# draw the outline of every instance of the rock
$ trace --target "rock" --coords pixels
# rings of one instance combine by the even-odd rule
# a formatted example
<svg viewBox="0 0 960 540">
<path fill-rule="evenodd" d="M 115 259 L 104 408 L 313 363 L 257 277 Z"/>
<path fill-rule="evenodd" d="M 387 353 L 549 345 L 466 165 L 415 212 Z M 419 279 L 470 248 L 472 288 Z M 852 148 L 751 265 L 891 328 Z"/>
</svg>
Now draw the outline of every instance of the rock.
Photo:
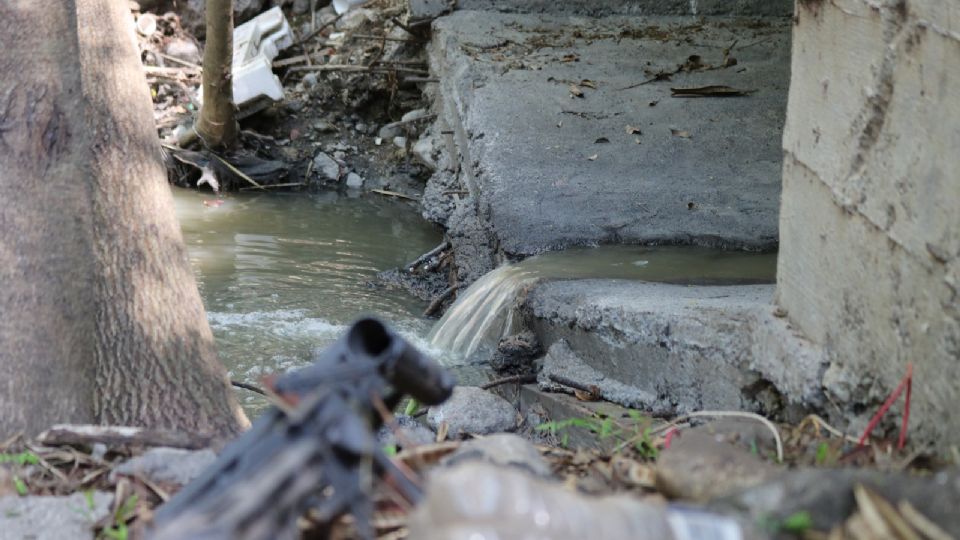
<svg viewBox="0 0 960 540">
<path fill-rule="evenodd" d="M 452 10 L 452 4 L 447 0 L 409 0 L 409 20 L 423 20 L 434 19 Z"/>
<path fill-rule="evenodd" d="M 435 430 L 445 421 L 448 425 L 449 438 L 455 439 L 468 433 L 482 435 L 499 432 L 512 431 L 517 426 L 517 412 L 511 404 L 504 399 L 492 393 L 477 387 L 458 386 L 454 390 L 453 394 L 445 403 L 429 408 L 427 415 L 428 425 Z"/>
<path fill-rule="evenodd" d="M 293 0 L 292 10 L 295 15 L 302 15 L 308 12 L 310 9 L 311 0 Z"/>
<path fill-rule="evenodd" d="M 405 415 L 394 415 L 397 422 L 396 431 L 384 425 L 378 432 L 377 437 L 381 445 L 388 446 L 395 446 L 399 449 L 434 443 L 435 439 L 435 435 L 432 431 L 412 417 Z"/>
<path fill-rule="evenodd" d="M 1 537 L 13 539 L 50 540 L 94 538 L 94 525 L 109 514 L 113 497 L 112 493 L 95 491 L 89 501 L 84 493 L 75 493 L 69 496 L 32 496 L 22 497 L 14 495 L 0 497 L 0 526 L 2 530 Z"/>
<path fill-rule="evenodd" d="M 341 169 L 340 164 L 332 157 L 325 153 L 321 152 L 314 157 L 314 169 L 323 179 L 333 181 L 339 181 Z"/>
<path fill-rule="evenodd" d="M 442 150 L 441 143 L 437 137 L 428 134 L 420 138 L 414 145 L 412 149 L 412 153 L 420 162 L 431 170 L 436 171 L 438 167 L 438 163 Z"/>
<path fill-rule="evenodd" d="M 393 138 L 393 144 L 399 148 L 404 149 L 406 148 L 407 141 L 407 138 L 402 136 L 398 136 Z"/>
<path fill-rule="evenodd" d="M 174 38 L 167 43 L 163 51 L 170 56 L 199 65 L 202 60 L 200 49 L 194 41 L 188 39 Z"/>
<path fill-rule="evenodd" d="M 377 21 L 377 14 L 372 10 L 365 8 L 353 9 L 342 16 L 336 26 L 339 30 L 344 31 L 353 30 L 368 22 L 373 22 Z"/>
<path fill-rule="evenodd" d="M 350 172 L 346 178 L 346 184 L 348 188 L 359 189 L 363 187 L 364 183 L 364 179 L 358 174 L 354 172 Z"/>
<path fill-rule="evenodd" d="M 761 484 L 780 474 L 783 469 L 765 461 L 744 448 L 738 447 L 723 441 L 723 435 L 713 435 L 702 430 L 703 426 L 694 429 L 679 431 L 672 439 L 671 447 L 661 453 L 657 463 L 657 486 L 667 497 L 704 502 Z"/>
<path fill-rule="evenodd" d="M 191 33 L 199 38 L 205 37 L 205 0 L 188 0 L 180 12 L 182 26 Z M 264 11 L 266 0 L 233 0 L 233 6 L 235 25 L 239 25 Z"/>
<path fill-rule="evenodd" d="M 425 499 L 417 506 L 409 521 L 410 538 L 421 540 L 445 540 L 455 538 L 495 538 L 503 540 L 518 540 L 540 538 L 567 540 L 629 538 L 635 540 L 646 540 L 675 538 L 668 527 L 666 506 L 643 502 L 631 496 L 590 497 L 565 488 L 559 483 L 535 478 L 514 468 L 471 462 L 451 468 L 438 468 L 429 476 Z"/>
<path fill-rule="evenodd" d="M 378 131 L 378 136 L 382 138 L 387 140 L 391 140 L 395 137 L 399 136 L 402 132 L 402 126 L 395 122 L 394 122 L 383 125 Z"/>
<path fill-rule="evenodd" d="M 361 122 L 359 122 L 354 125 L 354 130 L 360 133 L 366 133 L 367 129 L 367 125 Z"/>
<path fill-rule="evenodd" d="M 302 82 L 305 88 L 312 88 L 317 85 L 318 81 L 317 74 L 313 72 L 309 72 L 302 78 Z"/>
<path fill-rule="evenodd" d="M 117 466 L 111 473 L 111 481 L 118 474 L 139 474 L 154 482 L 165 484 L 185 485 L 198 476 L 216 460 L 216 455 L 211 449 L 197 450 L 190 450 L 162 447 L 148 449 L 144 454 L 132 458 Z"/>
<path fill-rule="evenodd" d="M 553 473 L 550 466 L 535 447 L 529 441 L 518 435 L 506 433 L 499 433 L 465 442 L 456 452 L 446 458 L 443 463 L 450 466 L 470 461 L 480 461 L 502 467 L 515 467 L 541 477 L 548 477 Z"/>
<path fill-rule="evenodd" d="M 297 113 L 303 110 L 305 106 L 304 102 L 300 100 L 293 100 L 285 103 L 285 107 L 289 112 L 293 113 Z"/>
<path fill-rule="evenodd" d="M 338 129 L 331 123 L 323 120 L 319 120 L 313 123 L 313 129 L 318 132 L 334 132 Z"/>
<path fill-rule="evenodd" d="M 601 372 L 587 364 L 577 353 L 572 350 L 566 340 L 560 339 L 550 347 L 544 359 L 542 369 L 538 375 L 538 384 L 543 391 L 562 391 L 569 392 L 570 389 L 551 380 L 548 375 L 558 375 L 585 385 L 594 385 L 600 390 L 600 394 L 603 399 L 628 407 L 648 410 L 653 408 L 657 401 L 657 396 L 651 393 L 609 378 Z"/>
<path fill-rule="evenodd" d="M 499 373 L 525 373 L 531 371 L 534 358 L 542 353 L 542 347 L 536 336 L 531 332 L 527 331 L 519 334 L 508 336 L 500 340 L 496 351 L 490 361 L 491 367 Z"/>
<path fill-rule="evenodd" d="M 846 520 L 856 507 L 852 489 L 858 484 L 864 484 L 896 506 L 902 501 L 908 502 L 942 529 L 956 536 L 960 531 L 960 474 L 956 469 L 923 476 L 906 473 L 888 473 L 863 469 L 798 469 L 785 474 L 764 484 L 712 503 L 710 507 L 719 511 L 740 511 L 757 521 L 761 519 L 775 523 L 804 510 L 810 514 L 814 530 L 826 531 Z"/>
<path fill-rule="evenodd" d="M 408 123 L 412 122 L 430 115 L 429 111 L 425 109 L 414 109 L 404 114 L 401 118 L 401 122 Z"/>
</svg>

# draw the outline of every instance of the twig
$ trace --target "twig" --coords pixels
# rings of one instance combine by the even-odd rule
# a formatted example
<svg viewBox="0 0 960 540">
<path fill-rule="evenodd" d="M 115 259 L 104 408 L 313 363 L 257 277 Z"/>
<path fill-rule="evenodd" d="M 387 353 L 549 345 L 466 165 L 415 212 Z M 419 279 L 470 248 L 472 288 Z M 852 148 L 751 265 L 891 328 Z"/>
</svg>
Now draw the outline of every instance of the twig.
<svg viewBox="0 0 960 540">
<path fill-rule="evenodd" d="M 388 190 L 378 189 L 371 189 L 370 192 L 382 195 L 387 196 L 405 199 L 413 201 L 419 200 L 418 198 L 407 195 L 397 192 Z"/>
<path fill-rule="evenodd" d="M 202 73 L 202 67 L 194 63 L 160 52 L 156 52 L 159 56 L 167 60 L 186 66 L 195 70 Z"/>
<path fill-rule="evenodd" d="M 444 290 L 438 297 L 433 300 L 424 312 L 423 317 L 429 317 L 435 314 L 440 309 L 444 302 L 458 290 L 461 285 L 456 284 Z"/>
<path fill-rule="evenodd" d="M 282 188 L 302 186 L 306 184 L 302 182 L 291 182 L 289 183 L 267 184 L 258 187 L 249 187 L 239 188 L 238 191 L 262 190 L 274 188 Z"/>
<path fill-rule="evenodd" d="M 395 38 L 383 36 L 370 35 L 366 34 L 352 34 L 348 37 L 352 39 L 369 40 L 379 40 L 399 42 L 421 43 L 424 41 L 421 39 L 399 38 Z"/>
<path fill-rule="evenodd" d="M 908 423 L 910 405 L 913 367 L 912 362 L 907 364 L 906 374 L 895 389 L 888 397 L 876 414 L 872 417 L 867 427 L 859 440 L 858 445 L 861 447 L 865 445 L 866 440 L 886 413 L 906 387 L 906 393 L 903 417 L 900 431 L 898 439 L 898 450 L 904 448 Z"/>
<path fill-rule="evenodd" d="M 406 272 L 412 272 L 419 266 L 435 256 L 441 253 L 450 247 L 449 241 L 444 241 L 444 242 L 419 257 L 412 262 L 405 266 Z"/>
<path fill-rule="evenodd" d="M 537 381 L 537 376 L 534 374 L 520 374 L 496 379 L 480 386 L 481 389 L 488 390 L 494 387 L 515 382 L 522 384 L 529 384 Z"/>
<path fill-rule="evenodd" d="M 547 376 L 550 380 L 558 384 L 572 388 L 588 394 L 595 399 L 600 399 L 602 395 L 599 387 L 595 385 L 581 383 L 573 380 L 566 377 L 551 373 Z"/>
<path fill-rule="evenodd" d="M 160 76 L 191 75 L 199 75 L 200 71 L 189 68 L 148 66 L 143 66 L 144 70 L 146 74 Z"/>
<path fill-rule="evenodd" d="M 306 36 L 300 39 L 298 43 L 303 53 L 307 54 L 304 46 L 305 42 L 309 41 L 328 27 L 334 24 L 340 20 L 346 12 L 338 15 L 333 19 L 322 25 L 311 32 Z"/>
<path fill-rule="evenodd" d="M 261 190 L 265 188 L 247 175 L 219 156 L 211 152 L 210 155 L 211 155 L 218 160 L 232 172 L 251 184 L 257 188 Z"/>
<path fill-rule="evenodd" d="M 846 434 L 835 428 L 829 424 L 821 417 L 815 414 L 810 414 L 803 419 L 800 423 L 801 427 L 808 420 L 812 422 L 818 429 L 822 428 L 829 433 L 835 436 L 843 439 L 849 442 L 858 443 L 859 441 L 857 438 Z"/>
<path fill-rule="evenodd" d="M 234 380 L 231 380 L 231 385 L 240 388 L 254 392 L 261 395 L 265 396 L 267 395 L 265 391 L 257 386 L 251 384 L 238 381 Z"/>
<path fill-rule="evenodd" d="M 421 75 L 430 75 L 427 70 L 402 67 L 382 67 L 347 64 L 325 64 L 327 65 L 303 66 L 295 66 L 290 68 L 290 72 L 313 71 L 327 72 L 330 71 L 355 72 L 390 73 L 396 72 L 399 73 L 411 73 Z"/>
</svg>

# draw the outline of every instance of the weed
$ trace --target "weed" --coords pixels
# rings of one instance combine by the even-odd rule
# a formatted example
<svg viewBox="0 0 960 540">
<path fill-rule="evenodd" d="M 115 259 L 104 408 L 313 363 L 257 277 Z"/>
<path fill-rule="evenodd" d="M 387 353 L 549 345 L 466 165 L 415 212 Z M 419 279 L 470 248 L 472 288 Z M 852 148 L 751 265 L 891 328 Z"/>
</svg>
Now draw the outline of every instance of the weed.
<svg viewBox="0 0 960 540">
<path fill-rule="evenodd" d="M 105 538 L 111 540 L 128 540 L 129 536 L 129 530 L 127 526 L 127 522 L 134 517 L 138 500 L 138 496 L 134 494 L 128 497 L 117 509 L 113 517 L 113 525 L 106 527 L 101 531 L 100 538 Z"/>
<path fill-rule="evenodd" d="M 634 446 L 641 456 L 652 459 L 657 457 L 658 451 L 652 441 L 650 429 L 651 419 L 639 412 L 631 410 L 628 414 L 633 422 L 628 428 L 624 428 L 617 424 L 613 417 L 600 415 L 584 418 L 571 418 L 555 421 L 549 421 L 536 426 L 536 431 L 545 431 L 560 438 L 561 447 L 567 447 L 569 443 L 569 431 L 572 427 L 586 430 L 594 434 L 599 440 L 603 441 L 612 439 L 618 442 L 634 441 Z"/>
<path fill-rule="evenodd" d="M 39 464 L 39 457 L 30 451 L 13 454 L 7 453 L 0 453 L 0 464 L 12 463 L 20 466 L 31 465 Z"/>
</svg>

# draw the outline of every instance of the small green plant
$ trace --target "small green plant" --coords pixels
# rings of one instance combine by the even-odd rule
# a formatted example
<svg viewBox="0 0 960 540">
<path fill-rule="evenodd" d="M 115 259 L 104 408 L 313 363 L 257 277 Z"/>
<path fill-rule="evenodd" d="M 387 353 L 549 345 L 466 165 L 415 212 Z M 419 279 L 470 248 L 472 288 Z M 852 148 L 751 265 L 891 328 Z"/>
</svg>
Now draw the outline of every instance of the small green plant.
<svg viewBox="0 0 960 540">
<path fill-rule="evenodd" d="M 28 493 L 28 488 L 24 480 L 18 476 L 14 476 L 13 481 L 16 492 L 21 496 L 26 496 Z"/>
<path fill-rule="evenodd" d="M 419 408 L 419 403 L 415 398 L 410 398 L 407 402 L 404 410 L 404 414 L 408 416 L 412 416 L 418 412 Z"/>
<path fill-rule="evenodd" d="M 816 465 L 821 466 L 832 466 L 837 462 L 838 458 L 837 452 L 833 450 L 827 442 L 822 442 L 818 444 L 816 451 L 815 460 Z"/>
<path fill-rule="evenodd" d="M 397 455 L 398 451 L 396 444 L 392 444 L 383 446 L 382 450 L 384 454 L 388 457 L 393 457 Z"/>
<path fill-rule="evenodd" d="M 782 531 L 798 534 L 804 533 L 812 528 L 813 524 L 813 520 L 809 512 L 805 511 L 800 511 L 790 515 L 784 519 L 780 527 Z"/>
<path fill-rule="evenodd" d="M 566 448 L 569 444 L 569 429 L 574 428 L 581 428 L 594 434 L 602 441 L 612 439 L 625 445 L 632 444 L 642 457 L 657 458 L 658 451 L 653 443 L 650 429 L 651 419 L 639 412 L 631 410 L 628 414 L 632 421 L 632 425 L 627 428 L 622 427 L 616 423 L 613 417 L 597 415 L 592 417 L 582 418 L 570 418 L 562 420 L 545 422 L 536 427 L 536 431 L 545 431 L 559 438 L 560 445 Z"/>
<path fill-rule="evenodd" d="M 31 452 L 27 451 L 13 454 L 9 453 L 0 453 L 0 464 L 13 464 L 21 466 L 30 465 L 34 465 L 39 463 L 39 457 Z"/>
<path fill-rule="evenodd" d="M 102 529 L 100 537 L 112 540 L 127 540 L 129 537 L 129 530 L 127 526 L 127 522 L 134 517 L 138 500 L 138 496 L 134 494 L 128 497 L 117 509 L 113 517 L 113 525 Z"/>
</svg>

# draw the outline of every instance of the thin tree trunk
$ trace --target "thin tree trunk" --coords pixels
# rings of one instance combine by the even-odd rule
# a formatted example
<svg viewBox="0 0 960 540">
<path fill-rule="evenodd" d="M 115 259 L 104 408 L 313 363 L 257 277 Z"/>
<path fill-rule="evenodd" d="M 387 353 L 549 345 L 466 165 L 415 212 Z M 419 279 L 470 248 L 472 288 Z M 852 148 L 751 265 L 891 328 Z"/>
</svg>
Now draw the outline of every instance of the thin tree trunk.
<svg viewBox="0 0 960 540">
<path fill-rule="evenodd" d="M 206 41 L 204 50 L 202 79 L 203 89 L 203 100 L 196 128 L 197 133 L 205 145 L 210 148 L 230 148 L 235 144 L 238 132 L 238 127 L 234 110 L 231 72 L 232 62 L 232 53 L 233 15 L 232 0 L 207 0 L 205 5 L 206 31 Z"/>
<path fill-rule="evenodd" d="M 136 53 L 126 3 L 109 0 L 7 0 L 0 3 L 0 73 L 18 74 L 0 79 L 0 357 L 0 433 L 23 432 L 33 434 L 58 422 L 90 422 L 133 425 L 221 435 L 235 433 L 245 422 L 216 353 L 176 219 L 160 156 L 145 79 Z"/>
</svg>

